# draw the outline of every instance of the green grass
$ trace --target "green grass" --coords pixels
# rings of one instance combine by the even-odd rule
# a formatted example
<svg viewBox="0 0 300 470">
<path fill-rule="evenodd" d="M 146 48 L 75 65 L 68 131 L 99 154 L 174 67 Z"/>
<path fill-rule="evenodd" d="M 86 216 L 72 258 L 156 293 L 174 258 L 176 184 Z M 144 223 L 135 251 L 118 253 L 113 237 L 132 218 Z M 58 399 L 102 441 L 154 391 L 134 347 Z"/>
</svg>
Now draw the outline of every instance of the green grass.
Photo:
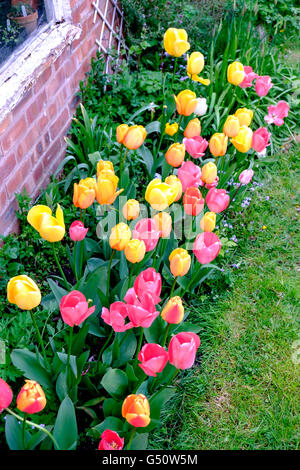
<svg viewBox="0 0 300 470">
<path fill-rule="evenodd" d="M 241 243 L 229 261 L 225 273 L 233 285 L 222 292 L 221 281 L 211 286 L 215 300 L 208 300 L 205 294 L 192 301 L 191 315 L 201 327 L 201 362 L 188 372 L 178 386 L 177 395 L 165 411 L 164 425 L 151 441 L 151 448 L 189 449 L 300 449 L 300 361 L 299 294 L 300 290 L 299 275 L 299 258 L 296 254 L 299 243 L 299 204 L 296 200 L 296 193 L 299 189 L 299 149 L 293 153 L 283 154 L 274 159 L 274 163 L 267 168 L 264 186 L 257 190 L 251 204 L 244 217 L 237 217 L 233 224 L 235 228 L 240 225 L 236 233 Z M 241 262 L 239 269 L 230 268 L 231 264 Z M 298 361 L 292 360 L 295 355 L 298 340 Z"/>
</svg>

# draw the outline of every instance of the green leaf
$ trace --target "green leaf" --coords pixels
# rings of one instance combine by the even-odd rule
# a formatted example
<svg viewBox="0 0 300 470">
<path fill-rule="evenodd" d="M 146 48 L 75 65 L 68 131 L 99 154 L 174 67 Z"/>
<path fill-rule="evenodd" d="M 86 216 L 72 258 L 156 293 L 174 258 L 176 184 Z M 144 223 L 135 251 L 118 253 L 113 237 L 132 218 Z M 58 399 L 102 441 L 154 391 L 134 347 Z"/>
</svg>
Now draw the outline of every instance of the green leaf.
<svg viewBox="0 0 300 470">
<path fill-rule="evenodd" d="M 22 432 L 22 426 L 15 417 L 10 415 L 6 415 L 5 420 L 5 432 L 6 440 L 10 450 L 24 450 Z M 26 445 L 30 437 L 29 432 L 26 432 L 26 436 L 25 441 Z"/>
<path fill-rule="evenodd" d="M 145 164 L 148 172 L 151 177 L 151 175 L 153 164 L 153 156 L 150 150 L 144 145 L 143 145 L 137 149 L 137 152 L 140 157 L 141 161 Z"/>
<path fill-rule="evenodd" d="M 51 380 L 51 376 L 44 366 L 42 359 L 38 360 L 36 354 L 26 349 L 16 349 L 12 351 L 11 356 L 10 356 L 13 363 L 17 368 L 23 372 L 26 378 L 37 381 L 41 385 L 47 388 L 51 388 L 52 384 Z"/>
<path fill-rule="evenodd" d="M 119 433 L 123 430 L 123 426 L 124 422 L 120 419 L 116 417 L 107 417 L 106 419 L 99 424 L 91 429 L 88 433 L 88 434 L 96 439 L 100 438 L 102 433 L 107 429 L 118 432 Z"/>
<path fill-rule="evenodd" d="M 53 435 L 58 445 L 60 450 L 72 450 L 76 449 L 78 435 L 76 418 L 75 411 L 73 403 L 70 398 L 66 396 L 59 408 L 54 428 Z"/>
<path fill-rule="evenodd" d="M 158 121 L 154 121 L 152 122 L 151 122 L 145 127 L 148 135 L 149 134 L 156 132 L 159 133 L 161 132 L 161 123 Z"/>
<path fill-rule="evenodd" d="M 133 331 L 128 331 L 126 332 L 117 334 L 119 345 L 119 355 L 117 359 L 114 363 L 115 367 L 119 367 L 125 364 L 132 359 L 137 347 L 137 340 L 135 335 Z"/>
<path fill-rule="evenodd" d="M 88 159 L 91 163 L 93 167 L 95 167 L 97 163 L 101 158 L 101 155 L 99 151 L 97 151 L 93 153 L 89 153 L 88 155 Z"/>
<path fill-rule="evenodd" d="M 57 304 L 58 308 L 63 295 L 64 296 L 68 294 L 68 291 L 57 285 L 52 279 L 48 278 L 47 281 L 51 290 L 55 297 Z"/>
<path fill-rule="evenodd" d="M 121 414 L 122 402 L 114 400 L 113 398 L 107 398 L 103 403 L 103 412 L 105 417 L 114 416 L 119 417 Z"/>
<path fill-rule="evenodd" d="M 143 450 L 147 449 L 148 442 L 148 438 L 149 434 L 147 433 L 139 433 L 141 434 L 136 434 L 133 439 L 131 445 L 130 450 Z"/>
<path fill-rule="evenodd" d="M 106 373 L 102 379 L 101 384 L 106 391 L 113 397 L 115 396 L 117 397 L 125 395 L 128 385 L 128 380 L 127 376 L 125 372 L 119 369 L 114 369 L 110 368 Z"/>
</svg>

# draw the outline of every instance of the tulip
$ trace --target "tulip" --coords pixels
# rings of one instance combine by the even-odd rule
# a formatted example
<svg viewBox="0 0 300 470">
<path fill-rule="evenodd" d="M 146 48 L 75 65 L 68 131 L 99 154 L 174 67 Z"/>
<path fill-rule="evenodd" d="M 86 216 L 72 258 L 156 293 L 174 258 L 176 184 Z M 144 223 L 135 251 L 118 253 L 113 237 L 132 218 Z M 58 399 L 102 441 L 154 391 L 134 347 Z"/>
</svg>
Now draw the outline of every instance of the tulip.
<svg viewBox="0 0 300 470">
<path fill-rule="evenodd" d="M 129 288 L 124 298 L 127 305 L 128 316 L 133 327 L 149 328 L 153 322 L 159 314 L 155 307 L 155 302 L 154 298 L 150 292 L 145 292 L 137 296 L 134 288 Z"/>
<path fill-rule="evenodd" d="M 162 318 L 168 323 L 171 324 L 178 324 L 183 320 L 184 316 L 184 308 L 182 304 L 182 300 L 179 296 L 175 296 L 175 297 L 170 298 L 167 303 L 163 309 L 161 313 Z"/>
<path fill-rule="evenodd" d="M 204 57 L 202 53 L 200 52 L 194 52 L 189 56 L 188 54 L 187 59 L 187 74 L 193 81 L 197 81 L 203 84 L 204 85 L 208 85 L 210 84 L 210 80 L 206 79 L 202 79 L 204 78 L 198 76 L 204 68 Z"/>
<path fill-rule="evenodd" d="M 248 66 L 244 66 L 244 68 L 245 76 L 243 80 L 238 86 L 242 87 L 240 88 L 244 88 L 251 87 L 252 85 L 252 81 L 258 77 L 258 75 L 254 72 L 253 71 L 252 67 Z"/>
<path fill-rule="evenodd" d="M 161 346 L 157 344 L 153 343 L 148 343 L 150 344 L 145 344 L 141 350 L 138 355 L 138 360 L 142 363 L 138 365 L 145 373 L 146 375 L 156 377 L 158 373 L 162 372 L 168 361 L 168 352 Z"/>
<path fill-rule="evenodd" d="M 32 414 L 37 413 L 41 411 L 45 408 L 46 404 L 46 399 L 44 391 L 41 387 L 36 381 L 32 380 L 25 380 L 25 385 L 21 389 L 17 397 L 17 408 L 21 411 L 25 413 Z"/>
<path fill-rule="evenodd" d="M 172 274 L 174 277 L 186 275 L 190 268 L 191 262 L 191 257 L 187 251 L 188 250 L 186 250 L 182 248 L 178 248 L 174 250 L 170 254 L 169 258 L 170 264 L 170 270 Z"/>
<path fill-rule="evenodd" d="M 146 138 L 147 134 L 146 130 L 143 126 L 139 125 L 130 126 L 123 140 L 123 143 L 126 148 L 130 150 L 134 150 L 139 148 L 144 142 Z"/>
<path fill-rule="evenodd" d="M 200 136 L 196 136 L 192 138 L 185 138 L 183 139 L 183 143 L 187 152 L 194 158 L 199 158 L 204 156 L 205 152 L 206 149 L 208 145 L 208 141 Z"/>
<path fill-rule="evenodd" d="M 27 218 L 29 224 L 35 228 L 39 233 L 42 238 L 50 242 L 57 242 L 61 240 L 64 236 L 65 232 L 65 228 L 63 212 L 59 204 L 57 204 L 57 208 L 55 217 L 51 215 L 53 213 L 49 207 L 42 205 L 37 205 L 31 208 L 28 213 Z"/>
<path fill-rule="evenodd" d="M 206 114 L 208 107 L 207 103 L 206 98 L 198 98 L 196 99 L 197 103 L 196 108 L 195 107 L 194 114 L 196 114 L 197 116 L 201 116 Z"/>
<path fill-rule="evenodd" d="M 198 118 L 197 118 L 190 120 L 187 126 L 184 131 L 184 136 L 188 139 L 190 139 L 197 136 L 200 136 L 201 132 L 201 124 Z"/>
<path fill-rule="evenodd" d="M 238 133 L 240 126 L 239 118 L 233 115 L 229 115 L 226 120 L 223 127 L 223 132 L 226 136 L 231 137 L 235 137 Z"/>
<path fill-rule="evenodd" d="M 159 303 L 161 299 L 159 297 L 161 292 L 162 284 L 161 275 L 156 272 L 154 268 L 148 268 L 140 273 L 137 277 L 134 283 L 134 289 L 138 297 L 142 296 L 143 293 L 148 292 L 152 294 L 155 304 Z"/>
<path fill-rule="evenodd" d="M 12 401 L 13 397 L 13 393 L 10 387 L 4 380 L 0 378 L 0 414 L 4 409 L 8 408 Z"/>
<path fill-rule="evenodd" d="M 212 183 L 209 183 L 211 184 L 205 183 L 201 180 L 200 186 L 205 186 L 206 190 L 207 189 L 215 188 L 218 184 L 219 180 L 219 178 L 217 175 L 215 179 Z"/>
<path fill-rule="evenodd" d="M 172 124 L 167 123 L 165 127 L 165 133 L 171 136 L 175 135 L 178 131 L 178 125 L 176 122 Z"/>
<path fill-rule="evenodd" d="M 187 89 L 182 91 L 176 96 L 178 97 L 174 96 L 175 101 L 178 114 L 185 116 L 190 116 L 195 110 L 197 105 L 196 94 L 190 90 Z"/>
<path fill-rule="evenodd" d="M 210 211 L 217 213 L 219 213 L 225 210 L 228 206 L 230 201 L 230 197 L 229 196 L 224 189 L 211 188 L 208 192 L 206 196 L 206 203 Z"/>
<path fill-rule="evenodd" d="M 75 325 L 79 325 L 91 315 L 95 310 L 95 306 L 89 307 L 88 303 L 84 295 L 80 291 L 74 290 L 68 294 L 62 297 L 60 304 L 60 311 L 63 321 L 71 327 Z"/>
<path fill-rule="evenodd" d="M 85 228 L 83 222 L 77 220 L 71 223 L 69 230 L 69 235 L 71 239 L 75 242 L 82 241 L 85 237 L 88 231 L 88 228 Z"/>
<path fill-rule="evenodd" d="M 254 171 L 252 169 L 248 169 L 243 171 L 242 171 L 240 175 L 239 176 L 239 180 L 242 185 L 246 185 L 249 184 L 252 179 L 253 175 L 254 175 Z"/>
<path fill-rule="evenodd" d="M 112 162 L 108 161 L 100 160 L 97 164 L 97 178 L 102 170 L 109 170 L 113 172 L 114 174 L 114 167 Z"/>
<path fill-rule="evenodd" d="M 113 171 L 108 169 L 103 169 L 99 174 L 97 179 L 96 194 L 97 202 L 102 205 L 109 204 L 113 204 L 113 203 L 117 197 L 124 189 L 117 191 L 118 181 L 119 183 L 119 178 L 115 175 Z"/>
<path fill-rule="evenodd" d="M 196 216 L 203 210 L 205 202 L 198 188 L 192 187 L 188 187 L 183 197 L 183 205 L 185 213 L 189 215 Z"/>
<path fill-rule="evenodd" d="M 120 438 L 119 434 L 117 432 L 107 429 L 101 435 L 101 440 L 98 447 L 98 450 L 122 450 L 124 445 L 124 438 Z"/>
<path fill-rule="evenodd" d="M 245 108 L 239 108 L 235 113 L 235 117 L 238 118 L 238 119 L 240 126 L 248 126 L 250 125 L 253 118 L 253 111 L 249 109 Z M 236 137 L 234 136 L 233 136 L 231 137 Z"/>
<path fill-rule="evenodd" d="M 264 117 L 264 119 L 268 124 L 272 124 L 273 123 L 278 126 L 280 126 L 284 124 L 284 122 L 283 118 L 287 117 L 288 116 L 289 108 L 290 108 L 287 102 L 282 100 L 275 105 L 270 105 L 268 108 L 268 115 Z"/>
<path fill-rule="evenodd" d="M 86 209 L 91 206 L 94 202 L 96 195 L 96 180 L 93 178 L 87 178 L 79 181 L 79 183 L 74 183 L 73 204 L 81 209 Z"/>
<path fill-rule="evenodd" d="M 146 248 L 146 252 L 152 251 L 156 246 L 158 242 L 160 236 L 160 232 L 156 228 L 154 220 L 150 218 L 144 218 L 139 220 L 134 229 L 132 233 L 133 238 L 138 240 L 142 240 L 144 243 Z"/>
<path fill-rule="evenodd" d="M 129 199 L 123 207 L 123 215 L 126 220 L 134 220 L 139 216 L 140 210 L 139 202 L 137 200 L 133 199 Z"/>
<path fill-rule="evenodd" d="M 211 184 L 214 182 L 217 176 L 217 169 L 216 165 L 212 162 L 208 162 L 202 167 L 201 174 L 201 179 L 204 183 Z"/>
<path fill-rule="evenodd" d="M 218 237 L 215 233 L 211 232 L 202 232 L 197 236 L 193 245 L 193 251 L 196 257 L 200 264 L 207 264 L 211 262 L 216 258 L 219 253 L 221 249 L 221 243 Z"/>
<path fill-rule="evenodd" d="M 270 76 L 258 76 L 255 83 L 255 89 L 258 96 L 262 97 L 266 96 L 273 85 Z"/>
<path fill-rule="evenodd" d="M 124 140 L 124 138 L 129 129 L 129 126 L 126 124 L 122 124 L 118 126 L 116 130 L 116 136 L 118 143 L 122 144 Z"/>
<path fill-rule="evenodd" d="M 127 224 L 123 223 L 118 224 L 112 228 L 111 233 L 109 239 L 109 243 L 112 249 L 119 251 L 123 251 L 126 247 L 128 243 L 131 238 L 131 231 Z"/>
<path fill-rule="evenodd" d="M 190 368 L 194 363 L 196 355 L 197 350 L 200 345 L 200 340 L 199 336 L 194 333 L 188 332 L 181 332 L 172 337 L 169 346 L 168 350 L 169 356 L 169 362 L 173 365 L 178 369 L 184 370 Z"/>
<path fill-rule="evenodd" d="M 227 135 L 226 135 L 222 133 L 214 133 L 210 139 L 209 144 L 209 149 L 213 156 L 217 157 L 224 156 L 227 150 L 228 139 Z"/>
<path fill-rule="evenodd" d="M 265 127 L 260 127 L 260 128 L 256 130 L 253 134 L 252 141 L 252 148 L 257 152 L 262 152 L 266 147 L 270 145 L 269 140 L 271 135 Z"/>
<path fill-rule="evenodd" d="M 153 209 L 161 211 L 164 210 L 174 202 L 177 195 L 177 191 L 176 187 L 163 182 L 158 178 L 151 181 L 148 185 L 146 189 L 145 197 L 146 201 L 150 204 Z"/>
<path fill-rule="evenodd" d="M 172 56 L 176 57 L 180 57 L 184 54 L 190 49 L 190 45 L 188 41 L 188 37 L 186 31 L 183 29 L 169 28 L 164 35 L 164 47 L 167 53 Z"/>
<path fill-rule="evenodd" d="M 163 238 L 168 238 L 172 230 L 172 219 L 171 215 L 165 212 L 161 212 L 157 214 L 153 217 L 153 219 L 155 224 L 155 228 L 159 233 L 160 231 L 160 237 Z"/>
<path fill-rule="evenodd" d="M 31 278 L 26 275 L 19 275 L 10 279 L 7 285 L 7 297 L 9 302 L 17 305 L 19 309 L 26 310 L 32 310 L 40 304 L 41 300 L 41 293 L 37 285 Z"/>
<path fill-rule="evenodd" d="M 128 315 L 128 311 L 127 306 L 124 302 L 118 301 L 113 303 L 112 303 L 108 309 L 105 307 L 102 308 L 101 317 L 106 324 L 110 325 L 115 332 L 123 332 L 133 327 L 133 323 L 129 322 L 125 325 L 125 321 Z"/>
<path fill-rule="evenodd" d="M 182 163 L 184 161 L 185 153 L 185 146 L 179 143 L 175 143 L 170 146 L 165 155 L 166 160 L 168 164 L 174 167 L 179 167 Z"/>
<path fill-rule="evenodd" d="M 213 212 L 206 212 L 202 218 L 200 222 L 200 228 L 205 232 L 213 232 L 214 228 L 215 230 L 216 220 L 216 214 Z"/>
<path fill-rule="evenodd" d="M 178 170 L 178 177 L 182 184 L 182 188 L 184 192 L 189 186 L 199 187 L 201 180 L 201 171 L 200 167 L 196 165 L 192 162 L 191 161 L 187 161 L 182 164 L 182 165 Z"/>
<path fill-rule="evenodd" d="M 242 127 L 241 125 L 239 132 L 236 137 L 232 138 L 231 141 L 234 146 L 239 152 L 246 153 L 249 151 L 252 145 L 252 141 L 253 131 L 248 127 L 244 125 Z"/>
<path fill-rule="evenodd" d="M 228 66 L 227 71 L 227 78 L 228 82 L 236 86 L 243 82 L 243 81 L 245 77 L 245 73 L 243 65 L 239 62 L 235 61 Z"/>
<path fill-rule="evenodd" d="M 150 408 L 149 403 L 147 399 L 144 395 L 140 394 L 136 395 L 137 394 L 132 394 L 127 396 L 123 403 L 122 408 L 122 415 L 126 420 L 130 424 L 135 427 L 146 427 L 150 422 Z"/>
<path fill-rule="evenodd" d="M 177 176 L 173 175 L 169 175 L 165 180 L 165 184 L 166 183 L 171 186 L 174 186 L 177 192 L 176 198 L 175 198 L 174 202 L 178 201 L 181 197 L 182 193 L 182 184 L 180 180 Z"/>
<path fill-rule="evenodd" d="M 143 240 L 135 239 L 131 239 L 128 243 L 125 249 L 124 253 L 127 260 L 132 263 L 136 263 L 140 262 L 144 258 L 146 250 L 146 246 Z"/>
</svg>

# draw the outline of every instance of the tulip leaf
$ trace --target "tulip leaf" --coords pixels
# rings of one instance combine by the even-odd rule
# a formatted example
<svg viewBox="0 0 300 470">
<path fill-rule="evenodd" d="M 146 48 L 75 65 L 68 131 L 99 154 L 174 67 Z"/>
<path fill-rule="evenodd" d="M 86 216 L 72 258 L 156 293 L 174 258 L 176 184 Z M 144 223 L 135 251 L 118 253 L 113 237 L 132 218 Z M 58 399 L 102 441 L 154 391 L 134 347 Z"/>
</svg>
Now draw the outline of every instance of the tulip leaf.
<svg viewBox="0 0 300 470">
<path fill-rule="evenodd" d="M 110 368 L 106 373 L 102 379 L 101 384 L 106 391 L 113 397 L 116 396 L 116 397 L 120 396 L 125 395 L 128 385 L 128 380 L 127 376 L 125 372 L 119 369 L 114 369 Z"/>
<path fill-rule="evenodd" d="M 151 122 L 145 127 L 148 135 L 149 134 L 156 132 L 159 133 L 161 132 L 161 123 L 158 121 L 154 121 L 152 122 Z"/>
<path fill-rule="evenodd" d="M 137 347 L 137 340 L 135 335 L 132 331 L 128 331 L 123 333 L 119 333 L 117 334 L 119 345 L 119 354 L 117 360 L 113 362 L 115 366 L 119 367 L 127 363 L 132 359 Z"/>
<path fill-rule="evenodd" d="M 6 415 L 5 420 L 5 432 L 6 440 L 10 450 L 24 450 L 22 432 L 22 424 L 18 422 L 18 421 L 15 417 L 10 415 Z M 30 439 L 30 434 L 26 430 L 25 439 L 25 445 Z"/>
<path fill-rule="evenodd" d="M 143 450 L 147 449 L 148 439 L 149 434 L 147 433 L 139 433 L 141 434 L 136 434 L 131 443 L 130 450 Z"/>
<path fill-rule="evenodd" d="M 58 396 L 61 401 L 66 397 L 68 393 L 67 378 L 67 372 L 68 371 L 64 370 L 58 376 L 56 383 L 56 392 Z"/>
<path fill-rule="evenodd" d="M 42 359 L 38 360 L 36 354 L 26 349 L 16 349 L 12 351 L 12 352 L 10 357 L 15 367 L 22 371 L 26 378 L 37 381 L 41 385 L 44 387 L 49 388 L 51 387 L 51 377 L 49 373 L 44 366 Z"/>
<path fill-rule="evenodd" d="M 59 450 L 72 450 L 76 449 L 78 435 L 76 418 L 74 406 L 72 401 L 67 395 L 62 402 L 59 408 L 54 428 L 53 435 L 58 444 Z"/>
<path fill-rule="evenodd" d="M 150 150 L 144 145 L 141 146 L 141 147 L 137 149 L 137 152 L 140 158 L 140 161 L 145 164 L 148 172 L 151 177 L 152 173 L 153 161 L 153 156 Z"/>
<path fill-rule="evenodd" d="M 57 302 L 57 306 L 59 307 L 60 302 L 63 296 L 67 295 L 68 293 L 68 291 L 57 285 L 52 279 L 48 278 L 47 281 L 51 290 L 53 293 Z"/>
<path fill-rule="evenodd" d="M 97 163 L 101 158 L 101 155 L 99 151 L 97 151 L 93 153 L 89 153 L 88 155 L 88 159 L 91 163 L 93 167 L 95 167 Z"/>
<path fill-rule="evenodd" d="M 138 110 L 128 118 L 127 124 L 131 123 L 137 116 L 144 112 L 148 110 L 154 109 L 155 108 L 159 106 L 153 103 L 149 103 L 149 104 L 144 106 Z"/>
<path fill-rule="evenodd" d="M 114 416 L 119 417 L 121 414 L 122 402 L 114 400 L 113 398 L 107 398 L 103 403 L 103 412 L 105 417 Z"/>
<path fill-rule="evenodd" d="M 116 417 L 111 416 L 106 418 L 104 418 L 106 419 L 96 426 L 95 426 L 88 431 L 88 435 L 96 439 L 100 438 L 102 433 L 107 429 L 118 432 L 119 434 L 123 430 L 123 426 L 124 422 L 120 419 Z"/>
</svg>

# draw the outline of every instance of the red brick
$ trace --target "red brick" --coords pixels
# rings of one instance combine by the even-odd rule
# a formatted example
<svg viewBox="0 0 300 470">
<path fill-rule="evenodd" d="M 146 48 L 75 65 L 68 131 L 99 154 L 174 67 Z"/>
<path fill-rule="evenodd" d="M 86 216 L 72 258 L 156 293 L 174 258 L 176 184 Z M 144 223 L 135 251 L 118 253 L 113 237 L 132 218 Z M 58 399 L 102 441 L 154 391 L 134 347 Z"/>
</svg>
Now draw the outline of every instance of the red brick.
<svg viewBox="0 0 300 470">
<path fill-rule="evenodd" d="M 55 160 L 57 156 L 60 152 L 62 148 L 62 144 L 59 138 L 53 142 L 43 157 L 43 161 L 44 165 L 47 170 L 47 174 L 49 169 L 49 168 L 53 161 L 54 160 Z"/>
<path fill-rule="evenodd" d="M 36 143 L 39 138 L 39 133 L 37 128 L 35 124 L 29 129 L 29 130 L 26 135 L 23 139 L 23 143 L 24 147 L 23 146 L 24 152 L 24 154 L 26 154 L 31 151 L 33 147 Z"/>
<path fill-rule="evenodd" d="M 38 129 L 40 133 L 44 130 L 48 123 L 48 118 L 46 114 L 44 114 L 39 118 L 37 125 Z M 45 111 L 43 112 L 45 113 Z"/>
<path fill-rule="evenodd" d="M 0 123 L 0 136 L 8 127 L 11 124 L 12 120 L 12 115 L 10 112 Z"/>
<path fill-rule="evenodd" d="M 6 205 L 8 201 L 7 192 L 4 186 L 1 187 L 0 198 L 0 214 L 2 214 L 4 212 Z"/>
<path fill-rule="evenodd" d="M 12 148 L 12 147 L 16 142 L 20 140 L 25 133 L 27 128 L 27 124 L 24 115 L 15 123 L 13 122 L 12 126 L 4 133 L 2 140 L 2 147 L 4 152 L 5 152 Z"/>
<path fill-rule="evenodd" d="M 52 139 L 54 140 L 57 136 L 61 134 L 62 129 L 65 128 L 66 124 L 69 120 L 69 114 L 67 109 L 65 108 L 61 113 L 54 123 L 50 128 L 50 134 Z"/>
<path fill-rule="evenodd" d="M 15 170 L 11 176 L 7 179 L 6 183 L 6 187 L 9 199 L 10 198 L 12 198 L 15 193 L 20 193 L 22 190 L 24 183 L 25 176 L 30 173 L 31 167 L 31 162 L 30 157 L 29 157 L 22 162 L 22 164 L 15 168 Z"/>
<path fill-rule="evenodd" d="M 50 63 L 41 74 L 38 78 L 34 86 L 34 87 L 33 91 L 34 95 L 38 94 L 41 89 L 43 88 L 50 78 L 52 74 L 52 66 Z"/>
<path fill-rule="evenodd" d="M 13 111 L 13 121 L 17 120 L 20 116 L 22 116 L 28 104 L 32 98 L 33 94 L 32 88 L 29 88 L 24 94 L 21 98 L 21 99 L 14 108 Z"/>
<path fill-rule="evenodd" d="M 7 177 L 12 173 L 13 173 L 16 167 L 16 162 L 14 153 L 13 153 L 9 155 L 8 155 L 0 160 L 0 181 L 1 185 L 0 186 L 2 191 L 3 184 Z"/>
</svg>

